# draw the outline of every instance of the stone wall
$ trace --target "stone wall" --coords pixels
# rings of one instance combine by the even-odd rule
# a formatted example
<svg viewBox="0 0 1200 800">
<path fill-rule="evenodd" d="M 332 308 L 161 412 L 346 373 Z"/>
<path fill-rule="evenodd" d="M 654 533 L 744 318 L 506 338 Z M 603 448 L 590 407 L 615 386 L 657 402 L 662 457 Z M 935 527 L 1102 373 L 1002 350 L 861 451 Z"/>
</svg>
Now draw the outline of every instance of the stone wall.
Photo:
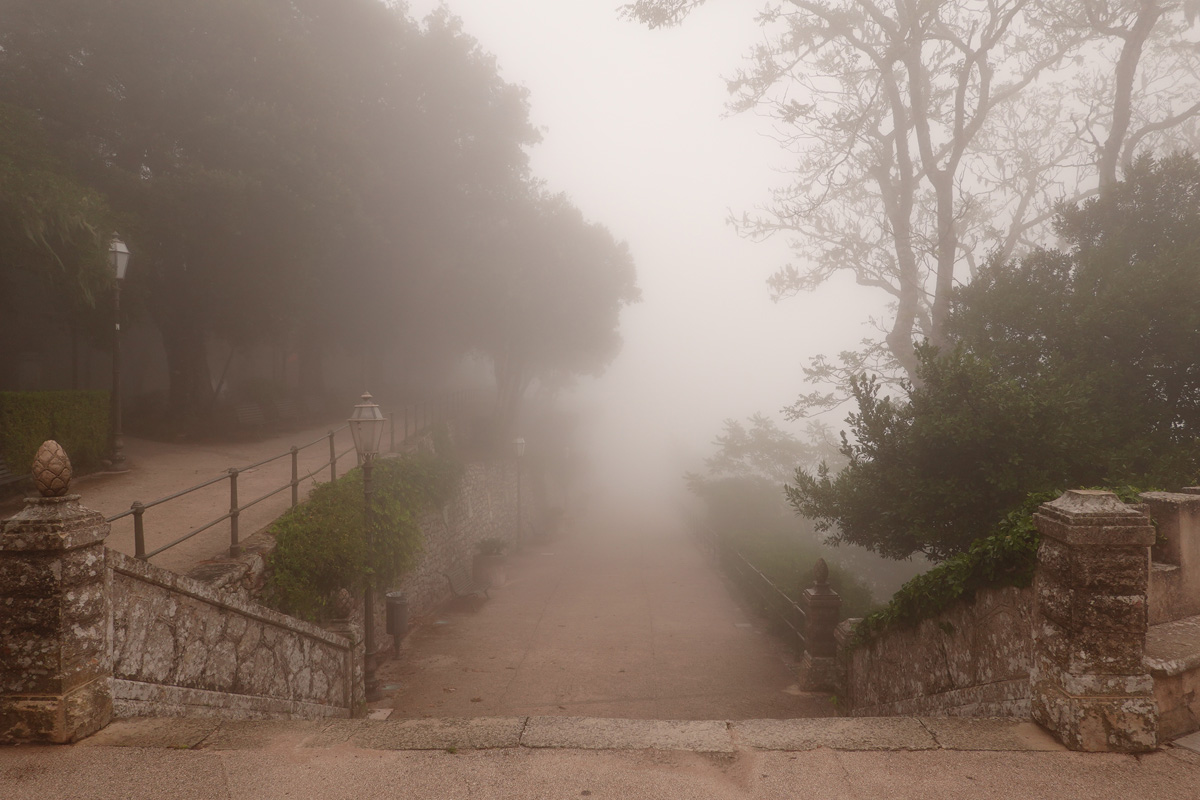
<svg viewBox="0 0 1200 800">
<path fill-rule="evenodd" d="M 207 715 L 231 718 L 256 718 L 349 716 L 355 705 L 356 672 L 361 661 L 351 640 L 110 549 L 105 552 L 111 577 L 113 700 L 116 715 Z"/>
<path fill-rule="evenodd" d="M 419 615 L 433 611 L 448 595 L 447 581 L 442 574 L 456 564 L 465 564 L 469 571 L 477 542 L 489 538 L 500 538 L 514 544 L 516 535 L 516 477 L 514 461 L 473 463 L 467 466 L 458 498 L 442 512 L 427 512 L 421 519 L 424 548 L 418 567 L 403 577 L 397 588 L 405 592 L 412 613 Z M 522 504 L 528 509 L 527 497 Z"/>
<path fill-rule="evenodd" d="M 920 622 L 914 628 L 889 630 L 857 648 L 846 647 L 847 630 L 840 631 L 843 644 L 840 655 L 847 676 L 838 701 L 844 712 L 854 716 L 924 715 L 931 716 L 1030 716 L 1030 688 L 1029 681 L 1033 590 L 1010 588 L 980 590 L 972 602 L 959 602 L 936 617 Z"/>
</svg>

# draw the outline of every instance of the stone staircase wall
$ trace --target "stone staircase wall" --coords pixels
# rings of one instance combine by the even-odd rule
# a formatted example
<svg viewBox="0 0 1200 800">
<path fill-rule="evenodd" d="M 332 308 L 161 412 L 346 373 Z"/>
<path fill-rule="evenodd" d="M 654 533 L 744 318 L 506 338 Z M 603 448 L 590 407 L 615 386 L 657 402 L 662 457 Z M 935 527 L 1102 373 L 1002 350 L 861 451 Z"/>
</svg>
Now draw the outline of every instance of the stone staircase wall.
<svg viewBox="0 0 1200 800">
<path fill-rule="evenodd" d="M 111 649 L 113 706 L 116 716 L 215 716 L 236 719 L 350 717 L 360 698 L 362 656 L 353 640 L 246 600 L 224 594 L 202 583 L 106 548 L 111 604 Z"/>
<path fill-rule="evenodd" d="M 1008 588 L 980 590 L 972 602 L 960 602 L 932 619 L 923 620 L 912 628 L 889 631 L 858 647 L 848 647 L 851 626 L 844 625 L 838 633 L 843 645 L 841 657 L 846 669 L 846 681 L 838 696 L 839 705 L 851 716 L 991 716 L 1028 718 L 1030 714 L 1030 690 L 1029 677 L 1032 637 L 1033 589 Z"/>
</svg>

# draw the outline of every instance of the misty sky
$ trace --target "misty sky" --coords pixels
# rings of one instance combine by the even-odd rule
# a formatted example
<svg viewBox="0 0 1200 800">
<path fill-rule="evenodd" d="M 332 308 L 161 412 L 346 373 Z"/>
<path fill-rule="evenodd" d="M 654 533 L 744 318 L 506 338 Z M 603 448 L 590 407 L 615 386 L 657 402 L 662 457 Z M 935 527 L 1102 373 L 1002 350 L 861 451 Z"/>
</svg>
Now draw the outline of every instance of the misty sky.
<svg viewBox="0 0 1200 800">
<path fill-rule="evenodd" d="M 588 217 L 604 224 L 632 247 L 644 299 L 622 316 L 623 352 L 601 381 L 581 387 L 600 405 L 602 422 L 594 433 L 614 457 L 635 447 L 648 474 L 677 482 L 680 456 L 705 456 L 724 418 L 776 412 L 804 389 L 799 366 L 811 354 L 838 352 L 872 332 L 862 323 L 882 310 L 882 299 L 842 279 L 817 293 L 772 304 L 764 281 L 789 255 L 783 239 L 758 244 L 741 239 L 724 221 L 730 208 L 739 213 L 765 201 L 787 157 L 769 137 L 769 121 L 747 115 L 725 117 L 725 77 L 733 74 L 758 34 L 751 8 L 741 3 L 713 3 L 693 14 L 681 28 L 654 31 L 617 17 L 618 0 L 451 0 L 449 9 L 463 19 L 465 30 L 496 56 L 504 79 L 529 88 L 532 120 L 543 130 L 544 141 L 531 152 L 534 172 L 556 190 L 566 191 Z M 419 19 L 439 4 L 433 0 L 410 2 L 411 14 Z M 643 476 L 624 473 L 630 484 L 645 485 Z M 841 426 L 840 412 L 827 421 Z"/>
</svg>

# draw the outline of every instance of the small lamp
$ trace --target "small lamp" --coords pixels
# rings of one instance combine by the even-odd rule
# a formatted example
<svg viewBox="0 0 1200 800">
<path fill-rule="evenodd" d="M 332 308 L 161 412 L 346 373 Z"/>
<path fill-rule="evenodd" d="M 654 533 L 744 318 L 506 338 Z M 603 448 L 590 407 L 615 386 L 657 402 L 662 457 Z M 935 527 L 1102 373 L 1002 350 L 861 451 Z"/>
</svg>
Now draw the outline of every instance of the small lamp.
<svg viewBox="0 0 1200 800">
<path fill-rule="evenodd" d="M 374 403 L 371 393 L 364 393 L 361 397 L 361 402 L 355 406 L 355 410 L 348 422 L 360 462 L 369 460 L 378 454 L 386 425 L 386 420 L 378 405 Z"/>
</svg>

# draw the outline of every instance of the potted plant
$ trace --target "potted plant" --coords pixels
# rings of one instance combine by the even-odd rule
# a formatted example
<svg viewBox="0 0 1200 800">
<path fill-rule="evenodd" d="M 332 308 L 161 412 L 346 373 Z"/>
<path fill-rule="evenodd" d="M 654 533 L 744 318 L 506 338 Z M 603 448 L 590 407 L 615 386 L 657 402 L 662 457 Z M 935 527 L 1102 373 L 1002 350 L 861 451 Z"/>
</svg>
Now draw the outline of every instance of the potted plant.
<svg viewBox="0 0 1200 800">
<path fill-rule="evenodd" d="M 476 545 L 476 551 L 473 561 L 473 577 L 476 583 L 490 588 L 503 586 L 506 581 L 505 567 L 506 561 L 505 554 L 508 544 L 505 540 L 493 537 L 480 540 Z"/>
</svg>

